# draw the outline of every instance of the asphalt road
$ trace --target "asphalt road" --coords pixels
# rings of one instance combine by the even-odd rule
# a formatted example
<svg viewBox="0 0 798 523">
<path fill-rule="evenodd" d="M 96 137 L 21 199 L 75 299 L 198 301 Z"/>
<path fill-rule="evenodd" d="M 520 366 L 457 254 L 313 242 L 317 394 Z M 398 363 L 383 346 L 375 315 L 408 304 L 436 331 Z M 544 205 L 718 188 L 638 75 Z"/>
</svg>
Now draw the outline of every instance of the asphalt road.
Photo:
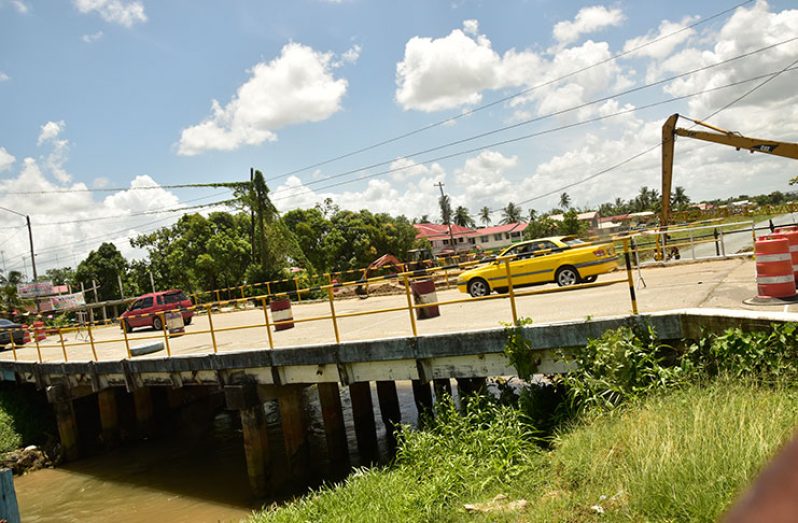
<svg viewBox="0 0 798 523">
<path fill-rule="evenodd" d="M 691 307 L 754 308 L 741 303 L 756 294 L 754 262 L 747 257 L 660 267 L 644 268 L 639 275 L 635 272 L 639 308 L 642 313 Z M 530 317 L 536 324 L 603 317 L 631 313 L 631 304 L 625 272 L 616 272 L 599 278 L 599 282 L 624 280 L 614 285 L 519 297 L 517 303 L 519 317 Z M 411 324 L 405 294 L 385 296 L 373 296 L 366 300 L 337 298 L 335 305 L 341 341 L 363 340 L 412 335 Z M 438 301 L 464 300 L 460 303 L 441 306 L 440 317 L 416 321 L 419 335 L 496 327 L 511 320 L 511 307 L 508 298 L 476 301 L 453 289 L 438 291 Z M 218 351 L 266 349 L 269 343 L 262 309 L 215 312 L 212 317 Z M 294 303 L 293 314 L 297 321 L 295 328 L 272 333 L 274 346 L 279 348 L 335 342 L 332 320 L 306 321 L 316 317 L 330 317 L 330 305 L 328 301 Z M 207 315 L 199 315 L 186 330 L 186 335 L 169 339 L 172 354 L 206 354 L 214 350 Z M 92 330 L 99 359 L 119 360 L 127 355 L 121 331 L 116 325 Z M 68 360 L 85 361 L 93 358 L 89 341 L 72 333 L 65 336 Z M 43 359 L 49 361 L 63 361 L 62 349 L 57 336 L 51 336 L 40 347 Z M 143 328 L 129 335 L 130 347 L 164 339 L 161 332 Z M 38 359 L 36 345 L 29 344 L 17 351 L 18 360 L 33 361 Z M 518 291 L 558 290 L 554 284 L 523 289 Z M 784 308 L 760 307 L 761 310 L 798 311 L 797 305 Z M 0 359 L 12 359 L 11 350 L 0 352 Z M 359 315 L 364 312 L 379 309 L 385 312 L 371 315 Z M 161 357 L 165 352 L 160 352 L 146 357 Z"/>
<path fill-rule="evenodd" d="M 747 249 L 752 250 L 752 239 L 749 226 L 737 229 L 724 230 L 723 239 L 723 246 L 727 255 L 741 252 Z M 685 247 L 681 249 L 681 253 L 682 259 L 692 259 L 693 256 L 697 259 L 717 256 L 715 242 L 710 242 L 696 245 L 694 255 L 690 247 Z M 785 214 L 773 218 L 774 225 L 777 226 L 798 223 L 798 216 L 790 214 Z M 769 227 L 769 221 L 764 221 L 756 224 L 757 229 Z M 771 233 L 769 230 L 756 230 L 757 237 Z M 708 229 L 701 232 L 701 234 L 707 234 L 712 232 L 712 229 Z"/>
</svg>

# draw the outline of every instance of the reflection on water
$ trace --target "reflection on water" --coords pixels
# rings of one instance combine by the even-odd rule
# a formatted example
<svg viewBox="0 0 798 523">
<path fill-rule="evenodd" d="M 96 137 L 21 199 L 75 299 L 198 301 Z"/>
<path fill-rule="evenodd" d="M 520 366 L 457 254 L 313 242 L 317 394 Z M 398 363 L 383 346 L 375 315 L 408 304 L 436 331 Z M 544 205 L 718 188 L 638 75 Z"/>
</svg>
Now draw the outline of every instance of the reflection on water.
<svg viewBox="0 0 798 523">
<path fill-rule="evenodd" d="M 250 513 L 273 500 L 252 498 L 248 484 L 241 432 L 237 412 L 221 412 L 199 431 L 193 423 L 175 430 L 168 436 L 151 441 L 131 444 L 121 449 L 87 458 L 60 468 L 39 471 L 14 479 L 23 520 L 27 523 L 45 522 L 72 523 L 108 522 L 123 523 L 147 521 L 197 522 L 238 521 L 247 517 Z M 320 471 L 326 468 L 326 453 L 322 418 L 315 386 L 306 390 L 312 470 Z M 350 399 L 346 388 L 342 388 L 341 398 L 352 464 L 359 465 Z M 415 424 L 417 413 L 409 382 L 398 382 L 397 387 L 403 423 Z M 279 453 L 283 442 L 279 433 L 279 413 L 273 404 L 267 404 L 267 416 L 270 426 L 270 442 Z M 372 384 L 372 395 L 381 453 L 386 456 L 385 428 L 381 421 L 376 391 Z M 324 478 L 313 478 L 315 483 Z"/>
</svg>

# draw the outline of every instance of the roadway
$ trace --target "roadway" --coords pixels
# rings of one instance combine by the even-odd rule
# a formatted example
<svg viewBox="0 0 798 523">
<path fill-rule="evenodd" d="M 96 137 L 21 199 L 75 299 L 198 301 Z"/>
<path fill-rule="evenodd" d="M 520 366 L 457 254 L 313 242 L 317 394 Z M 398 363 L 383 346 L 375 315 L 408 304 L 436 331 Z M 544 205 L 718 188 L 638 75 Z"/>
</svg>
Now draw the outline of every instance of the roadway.
<svg viewBox="0 0 798 523">
<path fill-rule="evenodd" d="M 659 267 L 648 267 L 635 274 L 639 309 L 643 313 L 693 307 L 708 307 L 757 309 L 741 302 L 756 295 L 754 262 L 748 257 Z M 579 289 L 542 295 L 519 297 L 517 303 L 519 317 L 530 317 L 536 324 L 628 314 L 631 310 L 628 286 L 625 282 L 609 286 Z M 492 328 L 511 321 L 511 308 L 509 299 L 482 300 L 442 306 L 440 317 L 416 321 L 419 335 Z M 269 345 L 262 309 L 250 309 L 221 311 L 212 315 L 218 351 L 267 349 Z M 407 309 L 377 314 L 340 318 L 338 322 L 341 342 L 413 335 Z M 272 333 L 275 348 L 335 342 L 332 320 L 327 320 L 297 323 L 294 328 Z M 172 354 L 206 354 L 214 350 L 207 315 L 198 315 L 186 329 L 186 335 L 169 339 Z M 407 307 L 406 296 L 402 295 L 373 296 L 365 300 L 348 298 L 335 300 L 336 315 L 345 315 L 371 310 Z M 118 325 L 92 329 L 98 359 L 119 360 L 126 356 L 125 345 Z M 293 315 L 297 320 L 330 315 L 329 301 L 293 303 Z M 93 359 L 89 343 L 71 333 L 65 336 L 69 361 L 84 361 Z M 51 336 L 40 348 L 45 361 L 63 361 L 62 350 L 57 336 Z M 138 329 L 129 335 L 130 347 L 163 339 L 162 332 L 147 329 Z M 17 350 L 18 360 L 33 361 L 39 359 L 34 343 Z M 466 297 L 454 288 L 437 291 L 439 302 Z M 798 312 L 798 304 L 785 307 L 762 307 L 758 309 Z M 623 271 L 599 277 L 599 282 L 626 277 Z M 12 359 L 11 350 L 0 352 L 0 359 Z M 557 289 L 554 284 L 524 290 Z M 162 351 L 150 357 L 163 357 Z"/>
</svg>

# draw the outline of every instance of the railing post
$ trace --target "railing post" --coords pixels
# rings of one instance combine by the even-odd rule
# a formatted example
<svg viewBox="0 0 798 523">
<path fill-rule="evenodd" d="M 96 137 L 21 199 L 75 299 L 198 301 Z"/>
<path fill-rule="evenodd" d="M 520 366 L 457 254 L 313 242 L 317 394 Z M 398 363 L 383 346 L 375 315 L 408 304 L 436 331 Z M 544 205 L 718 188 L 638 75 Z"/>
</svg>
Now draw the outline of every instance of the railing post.
<svg viewBox="0 0 798 523">
<path fill-rule="evenodd" d="M 60 328 L 57 329 L 64 359 L 65 362 L 68 362 L 67 352 L 66 348 L 62 331 L 62 328 L 58 327 Z"/>
<path fill-rule="evenodd" d="M 631 302 L 632 306 L 632 311 L 634 315 L 638 315 L 638 309 L 636 296 L 632 274 L 631 263 L 629 252 L 629 241 L 624 239 L 624 253 L 626 270 Z"/>
<path fill-rule="evenodd" d="M 405 274 L 403 278 L 405 288 L 408 307 L 409 312 L 412 331 L 414 337 L 417 336 L 417 328 L 415 318 L 415 312 L 413 306 L 410 290 L 410 287 L 407 275 Z"/>
<path fill-rule="evenodd" d="M 720 235 L 720 241 L 721 253 L 723 257 L 726 257 L 725 245 L 724 238 L 724 233 L 722 229 L 721 228 Z"/>
<path fill-rule="evenodd" d="M 125 319 L 121 318 L 120 322 L 120 326 L 122 330 L 124 338 L 126 351 L 128 359 L 132 359 L 132 354 L 130 349 L 127 328 L 127 324 Z"/>
<path fill-rule="evenodd" d="M 14 330 L 16 329 L 11 329 L 10 332 L 10 339 L 13 357 L 13 361 L 17 361 L 17 358 L 16 345 L 14 341 Z M 23 339 L 24 337 L 24 331 L 25 330 L 21 329 L 19 330 L 23 330 Z"/>
<path fill-rule="evenodd" d="M 267 295 L 270 296 L 271 296 L 271 288 L 270 283 L 268 280 L 266 283 Z"/>
<path fill-rule="evenodd" d="M 692 259 L 695 260 L 695 253 L 694 236 L 692 230 L 690 233 L 690 243 Z"/>
<path fill-rule="evenodd" d="M 217 302 L 221 302 L 220 291 L 221 290 L 217 289 L 215 290 L 216 300 Z"/>
<path fill-rule="evenodd" d="M 94 361 L 98 361 L 93 335 L 92 330 L 92 322 L 90 321 L 87 325 L 87 330 L 89 338 L 90 344 L 91 349 L 94 360 Z"/>
<path fill-rule="evenodd" d="M 210 332 L 212 340 L 212 344 L 214 353 L 218 353 L 217 343 L 216 339 L 213 325 L 211 309 L 211 305 L 209 303 L 206 308 L 209 324 Z"/>
<path fill-rule="evenodd" d="M 244 299 L 245 297 L 244 287 L 243 284 L 240 288 L 240 291 L 241 299 Z"/>
<path fill-rule="evenodd" d="M 720 253 L 718 239 L 718 231 L 715 227 L 713 233 L 714 237 L 716 252 L 716 256 L 720 256 Z"/>
<path fill-rule="evenodd" d="M 334 330 L 337 345 L 340 343 L 340 338 L 335 309 L 334 302 L 334 295 L 332 286 L 328 286 L 328 295 L 330 306 L 331 314 Z"/>
<path fill-rule="evenodd" d="M 43 363 L 42 357 L 41 350 L 38 337 L 38 333 L 37 330 L 39 329 L 34 328 L 33 332 L 33 336 L 36 348 L 39 363 Z"/>
<path fill-rule="evenodd" d="M 264 315 L 266 326 L 268 338 L 270 349 L 274 349 L 273 338 L 272 333 L 270 327 L 271 327 L 268 315 L 267 309 L 266 296 L 261 298 L 262 303 L 262 307 Z"/>
<path fill-rule="evenodd" d="M 517 325 L 518 320 L 516 304 L 511 272 L 510 267 L 510 260 L 505 258 L 505 268 L 507 279 L 508 290 L 510 299 L 513 325 Z"/>
<path fill-rule="evenodd" d="M 299 302 L 301 302 L 301 298 L 298 279 L 296 276 L 293 280 L 295 285 L 297 300 Z"/>
<path fill-rule="evenodd" d="M 171 357 L 171 352 L 169 340 L 168 329 L 164 312 L 157 313 L 161 319 L 163 335 L 164 335 L 165 346 L 167 353 L 168 357 Z"/>
</svg>

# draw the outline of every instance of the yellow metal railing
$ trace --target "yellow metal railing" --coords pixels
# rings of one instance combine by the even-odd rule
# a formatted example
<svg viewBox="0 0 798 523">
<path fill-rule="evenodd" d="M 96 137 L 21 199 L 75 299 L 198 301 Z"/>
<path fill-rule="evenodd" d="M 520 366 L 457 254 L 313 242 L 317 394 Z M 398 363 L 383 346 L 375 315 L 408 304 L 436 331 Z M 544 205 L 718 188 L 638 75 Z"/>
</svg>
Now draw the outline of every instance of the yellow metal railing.
<svg viewBox="0 0 798 523">
<path fill-rule="evenodd" d="M 38 329 L 33 329 L 36 351 L 36 361 L 44 362 L 43 350 L 59 349 L 64 362 L 70 361 L 70 348 L 89 346 L 92 360 L 99 361 L 98 347 L 123 342 L 125 347 L 125 357 L 132 358 L 133 353 L 130 345 L 132 341 L 162 340 L 168 357 L 173 356 L 173 333 L 169 332 L 167 313 L 203 313 L 207 318 L 209 328 L 182 332 L 180 336 L 200 336 L 209 335 L 213 352 L 219 353 L 217 334 L 252 329 L 266 329 L 270 349 L 276 348 L 272 330 L 287 324 L 300 324 L 321 321 L 331 321 L 336 344 L 341 342 L 340 320 L 354 317 L 408 311 L 411 335 L 418 336 L 416 316 L 417 311 L 427 308 L 498 299 L 507 299 L 510 304 L 510 312 L 514 323 L 518 321 L 517 300 L 523 297 L 571 291 L 583 288 L 602 287 L 626 282 L 629 287 L 632 314 L 637 314 L 638 310 L 632 277 L 629 238 L 622 241 L 626 277 L 594 283 L 579 283 L 568 286 L 525 291 L 518 291 L 514 283 L 512 261 L 520 256 L 495 257 L 491 261 L 503 264 L 507 282 L 507 290 L 501 294 L 451 299 L 432 303 L 414 303 L 411 281 L 415 279 L 426 278 L 442 272 L 472 266 L 480 262 L 468 262 L 451 266 L 424 269 L 368 279 L 366 283 L 393 280 L 401 282 L 406 300 L 405 305 L 358 311 L 338 312 L 335 307 L 335 290 L 351 286 L 362 285 L 364 281 L 340 282 L 304 289 L 297 288 L 289 292 L 223 300 L 210 304 L 196 305 L 186 309 L 177 309 L 136 316 L 159 318 L 161 327 L 160 332 L 149 335 L 130 337 L 125 326 L 122 322 L 122 338 L 95 339 L 95 330 L 92 325 L 72 327 L 54 329 L 58 336 L 58 343 L 40 343 Z M 324 293 L 329 305 L 329 314 L 309 317 L 274 320 L 267 303 L 277 298 L 306 293 L 317 289 Z M 223 306 L 236 306 L 250 301 L 263 311 L 263 323 L 222 327 L 215 325 L 214 319 Z M 13 331 L 9 331 L 14 362 L 18 360 L 20 348 L 14 340 Z M 83 337 L 82 341 L 67 341 L 64 334 L 75 333 L 75 339 Z M 609 245 L 609 242 L 593 242 L 599 244 Z M 123 321 L 131 316 L 118 319 Z"/>
</svg>

